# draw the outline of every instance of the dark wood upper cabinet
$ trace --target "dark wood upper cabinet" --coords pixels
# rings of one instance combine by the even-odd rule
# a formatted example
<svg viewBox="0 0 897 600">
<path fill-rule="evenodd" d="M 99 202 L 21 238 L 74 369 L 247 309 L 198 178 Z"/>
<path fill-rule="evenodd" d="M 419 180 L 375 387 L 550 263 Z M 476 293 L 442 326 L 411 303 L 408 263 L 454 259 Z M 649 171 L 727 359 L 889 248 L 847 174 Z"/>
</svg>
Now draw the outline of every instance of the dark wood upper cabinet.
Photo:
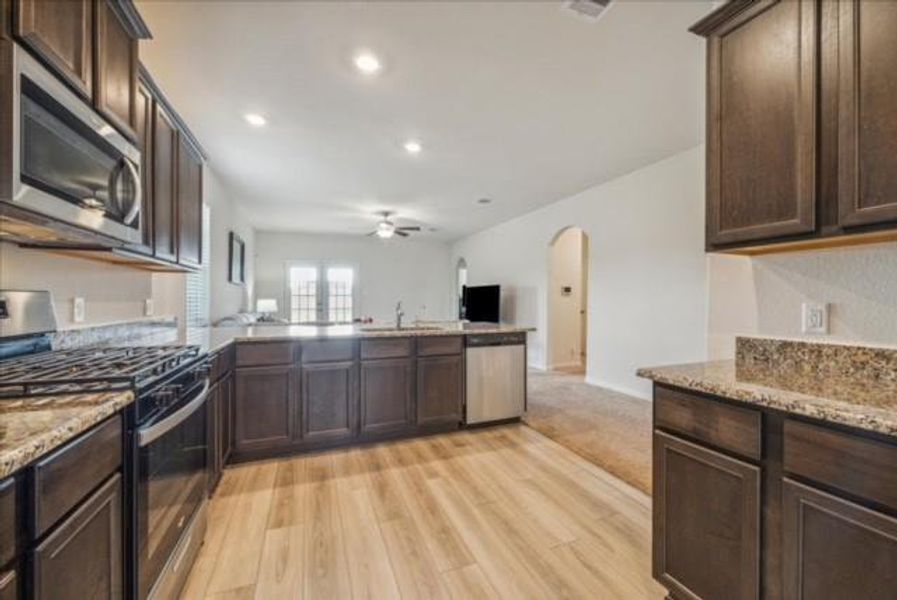
<svg viewBox="0 0 897 600">
<path fill-rule="evenodd" d="M 80 598 L 90 598 L 99 600 L 123 598 L 122 490 L 121 475 L 115 474 L 58 526 L 34 549 L 32 554 L 33 574 L 32 582 L 34 598 L 39 599 Z"/>
<path fill-rule="evenodd" d="M 234 441 L 234 450 L 238 452 L 245 451 L 266 451 L 290 446 L 296 437 L 298 397 L 298 379 L 297 368 L 290 366 L 275 366 L 273 367 L 260 367 L 238 368 L 235 373 L 234 418 L 235 422 Z"/>
<path fill-rule="evenodd" d="M 885 1 L 840 1 L 838 20 L 839 76 L 838 167 L 840 222 L 844 227 L 892 222 L 897 222 L 897 85 L 895 79 L 897 62 L 897 2 Z"/>
<path fill-rule="evenodd" d="M 302 437 L 304 442 L 331 442 L 349 439 L 357 434 L 357 407 L 358 403 L 357 368 L 353 361 L 334 363 L 307 364 L 302 367 L 301 375 Z"/>
<path fill-rule="evenodd" d="M 94 99 L 97 109 L 119 129 L 126 137 L 135 138 L 135 130 L 138 116 L 136 103 L 138 64 L 138 40 L 133 37 L 112 7 L 111 0 L 99 0 L 96 5 L 96 59 Z"/>
<path fill-rule="evenodd" d="M 784 565 L 784 596 L 789 599 L 850 598 L 869 600 L 893 600 L 897 586 L 897 519 L 877 512 L 790 480 L 785 480 L 783 489 Z"/>
<path fill-rule="evenodd" d="M 12 31 L 12 0 L 0 0 L 0 39 L 10 39 Z"/>
<path fill-rule="evenodd" d="M 177 143 L 177 132 L 170 118 L 162 107 L 156 102 L 153 117 L 152 187 L 153 191 L 153 244 L 155 257 L 175 262 L 178 254 L 176 231 L 177 208 L 176 203 Z"/>
<path fill-rule="evenodd" d="M 760 527 L 761 523 L 760 468 L 661 432 L 654 432 L 654 516 L 653 575 L 678 598 L 756 600 L 760 595 Z"/>
<path fill-rule="evenodd" d="M 435 425 L 458 425 L 462 420 L 462 408 L 464 388 L 463 355 L 419 357 L 417 361 L 417 424 L 422 426 Z"/>
<path fill-rule="evenodd" d="M 361 433 L 377 433 L 398 432 L 414 426 L 413 402 L 414 392 L 413 383 L 414 359 L 397 358 L 365 361 L 361 360 L 360 390 Z"/>
<path fill-rule="evenodd" d="M 152 193 L 153 173 L 152 151 L 153 147 L 153 118 L 154 104 L 151 91 L 140 81 L 135 98 L 135 132 L 141 154 L 141 175 L 142 197 L 140 217 L 141 221 L 142 239 L 141 243 L 132 247 L 132 249 L 145 254 L 153 254 L 153 197 Z"/>
<path fill-rule="evenodd" d="M 13 0 L 15 17 L 14 32 L 19 41 L 37 54 L 77 91 L 87 99 L 92 99 L 93 83 L 93 12 L 94 0 Z"/>
<path fill-rule="evenodd" d="M 818 24 L 816 0 L 797 0 L 776 2 L 730 3 L 728 12 L 717 12 L 694 27 L 693 31 L 707 37 L 707 240 L 709 246 L 766 239 L 813 232 L 816 227 L 816 97 Z"/>
<path fill-rule="evenodd" d="M 178 135 L 176 188 L 177 192 L 177 245 L 178 261 L 181 265 L 196 267 L 202 263 L 202 159 L 196 154 L 183 135 Z"/>
</svg>

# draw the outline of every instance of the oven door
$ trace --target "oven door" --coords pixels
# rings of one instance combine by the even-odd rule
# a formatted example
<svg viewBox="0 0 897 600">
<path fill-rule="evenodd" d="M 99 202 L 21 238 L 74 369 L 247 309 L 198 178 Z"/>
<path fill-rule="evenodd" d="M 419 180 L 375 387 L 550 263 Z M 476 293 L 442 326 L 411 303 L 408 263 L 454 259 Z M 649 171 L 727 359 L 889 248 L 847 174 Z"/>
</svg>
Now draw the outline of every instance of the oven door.
<svg viewBox="0 0 897 600">
<path fill-rule="evenodd" d="M 195 512 L 205 499 L 207 450 L 206 403 L 209 387 L 208 380 L 205 380 L 157 418 L 137 430 L 137 476 L 136 499 L 138 571 L 137 577 L 139 599 L 147 597 Z"/>
<path fill-rule="evenodd" d="M 140 212 L 142 191 L 140 173 L 141 155 L 136 146 L 96 113 L 86 102 L 69 90 L 32 57 L 16 46 L 14 56 L 16 67 L 14 81 L 14 130 L 12 172 L 13 190 L 10 198 L 0 197 L 16 206 L 61 222 L 94 232 L 105 238 L 127 243 L 139 243 L 142 237 Z"/>
</svg>

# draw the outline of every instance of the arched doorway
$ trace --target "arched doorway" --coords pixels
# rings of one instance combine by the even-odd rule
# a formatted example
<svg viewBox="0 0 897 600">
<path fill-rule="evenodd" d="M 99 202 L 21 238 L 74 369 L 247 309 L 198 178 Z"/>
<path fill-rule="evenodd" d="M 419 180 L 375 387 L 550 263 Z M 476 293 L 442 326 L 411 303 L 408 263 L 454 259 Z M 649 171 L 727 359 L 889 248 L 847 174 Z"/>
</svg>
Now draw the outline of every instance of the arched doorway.
<svg viewBox="0 0 897 600">
<path fill-rule="evenodd" d="M 559 231 L 549 243 L 547 322 L 547 362 L 549 369 L 566 371 L 584 374 L 587 360 L 588 334 L 588 303 L 589 237 L 580 227 L 568 226 Z"/>
</svg>

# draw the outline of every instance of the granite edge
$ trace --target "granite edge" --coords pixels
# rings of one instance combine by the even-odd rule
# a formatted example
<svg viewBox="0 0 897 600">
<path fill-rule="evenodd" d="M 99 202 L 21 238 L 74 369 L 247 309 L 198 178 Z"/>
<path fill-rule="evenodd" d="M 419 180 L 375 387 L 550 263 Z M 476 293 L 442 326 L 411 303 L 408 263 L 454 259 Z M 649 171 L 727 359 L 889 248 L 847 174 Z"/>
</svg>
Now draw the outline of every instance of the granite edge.
<svg viewBox="0 0 897 600">
<path fill-rule="evenodd" d="M 700 365 L 734 363 L 734 361 L 717 361 L 676 366 L 640 368 L 636 371 L 637 376 L 659 383 L 705 393 L 768 408 L 883 434 L 892 437 L 897 437 L 897 412 L 879 408 L 855 406 L 840 400 L 814 396 L 754 384 L 740 383 L 732 384 L 716 380 L 709 377 L 699 378 L 685 374 L 678 374 L 669 372 L 677 368 L 695 367 Z"/>
</svg>

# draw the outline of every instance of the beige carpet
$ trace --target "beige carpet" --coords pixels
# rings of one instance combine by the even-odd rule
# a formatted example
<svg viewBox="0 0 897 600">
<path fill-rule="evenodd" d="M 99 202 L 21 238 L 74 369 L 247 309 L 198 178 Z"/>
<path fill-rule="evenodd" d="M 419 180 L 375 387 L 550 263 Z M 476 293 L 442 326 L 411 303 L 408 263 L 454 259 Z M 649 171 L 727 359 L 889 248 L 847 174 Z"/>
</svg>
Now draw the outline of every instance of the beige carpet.
<svg viewBox="0 0 897 600">
<path fill-rule="evenodd" d="M 649 494 L 651 493 L 651 404 L 643 400 L 602 388 L 585 384 L 582 376 L 567 373 L 530 371 L 528 382 L 528 410 L 524 420 L 531 427 L 618 477 Z"/>
</svg>

